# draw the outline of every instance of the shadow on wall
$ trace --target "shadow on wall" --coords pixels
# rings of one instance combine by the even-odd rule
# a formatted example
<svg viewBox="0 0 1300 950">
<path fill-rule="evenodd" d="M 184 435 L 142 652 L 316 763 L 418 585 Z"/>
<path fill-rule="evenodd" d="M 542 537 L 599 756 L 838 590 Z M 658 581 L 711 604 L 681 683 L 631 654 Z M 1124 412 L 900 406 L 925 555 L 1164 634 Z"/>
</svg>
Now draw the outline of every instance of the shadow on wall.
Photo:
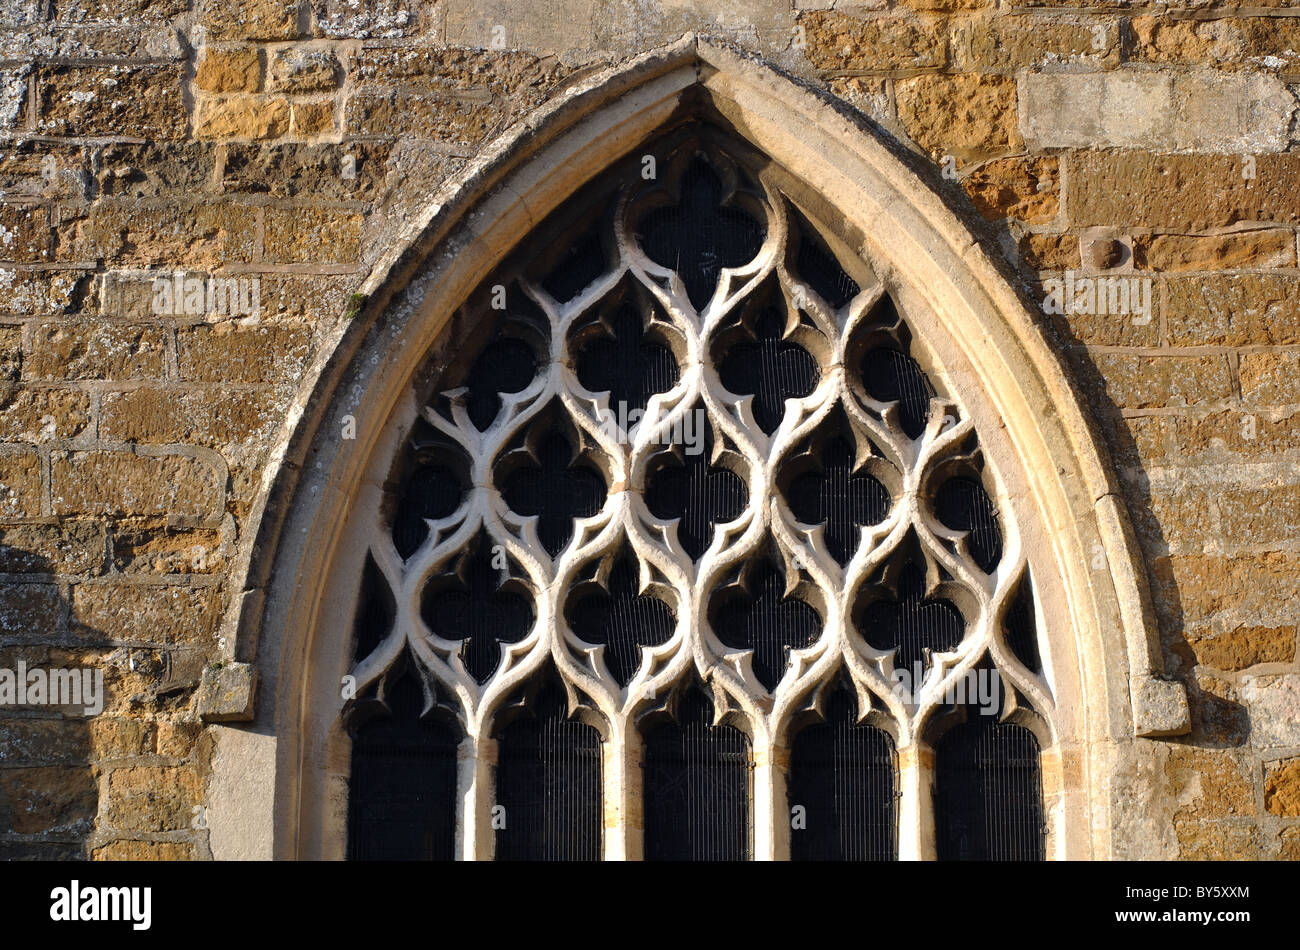
<svg viewBox="0 0 1300 950">
<path fill-rule="evenodd" d="M 0 528 L 0 860 L 73 860 L 87 858 L 186 858 L 206 849 L 206 832 L 196 832 L 195 809 L 201 800 L 198 779 L 184 764 L 195 744 L 200 725 L 186 714 L 202 661 L 197 655 L 180 663 L 162 646 L 124 645 L 113 634 L 81 623 L 71 606 L 70 584 L 44 556 L 5 543 L 5 529 Z M 146 709 L 158 718 L 141 716 Z"/>
</svg>

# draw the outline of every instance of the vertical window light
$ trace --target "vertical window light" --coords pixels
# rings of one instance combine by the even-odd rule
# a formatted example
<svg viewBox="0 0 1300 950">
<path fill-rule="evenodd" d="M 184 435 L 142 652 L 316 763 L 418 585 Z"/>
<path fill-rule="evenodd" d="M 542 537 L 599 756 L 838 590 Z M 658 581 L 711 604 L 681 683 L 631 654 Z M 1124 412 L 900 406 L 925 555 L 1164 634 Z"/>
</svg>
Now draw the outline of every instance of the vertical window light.
<svg viewBox="0 0 1300 950">
<path fill-rule="evenodd" d="M 646 860 L 704 860 L 708 861 L 749 860 L 751 853 L 749 804 L 752 762 L 747 736 L 730 725 L 712 725 L 714 711 L 711 701 L 697 687 L 680 699 L 676 721 L 652 728 L 645 737 L 644 785 L 644 852 Z"/>
<path fill-rule="evenodd" d="M 352 860 L 453 860 L 458 737 L 450 727 L 420 719 L 425 696 L 410 666 L 393 685 L 387 700 L 389 711 L 358 726 L 353 735 L 349 811 L 348 859 Z"/>
<path fill-rule="evenodd" d="M 530 709 L 501 730 L 498 751 L 496 805 L 493 816 L 497 860 L 599 860 L 601 856 L 602 815 L 601 742 L 598 731 L 590 725 L 569 718 L 565 692 L 558 680 L 548 678 Z"/>
<path fill-rule="evenodd" d="M 1045 859 L 1044 825 L 1038 740 L 1030 730 L 1018 724 L 998 722 L 996 716 L 980 716 L 972 710 L 970 719 L 948 731 L 937 744 L 935 812 L 938 859 L 943 860 L 982 860 L 1029 861 Z"/>
<path fill-rule="evenodd" d="M 851 690 L 841 686 L 828 698 L 825 721 L 808 725 L 797 733 L 792 746 L 787 799 L 791 809 L 791 859 L 796 860 L 896 860 L 896 759 L 893 739 L 878 727 L 858 722 L 857 704 Z"/>
</svg>

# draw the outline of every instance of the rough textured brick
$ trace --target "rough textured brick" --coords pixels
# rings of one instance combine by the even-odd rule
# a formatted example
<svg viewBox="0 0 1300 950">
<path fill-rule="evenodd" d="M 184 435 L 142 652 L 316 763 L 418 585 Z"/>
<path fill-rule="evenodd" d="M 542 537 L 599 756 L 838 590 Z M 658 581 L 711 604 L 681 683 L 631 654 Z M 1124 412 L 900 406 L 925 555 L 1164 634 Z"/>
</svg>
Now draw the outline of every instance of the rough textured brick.
<svg viewBox="0 0 1300 950">
<path fill-rule="evenodd" d="M 95 574 L 103 568 L 106 548 L 106 532 L 103 524 L 95 521 L 67 521 L 55 525 L 34 524 L 0 527 L 0 573 L 25 574 Z"/>
<path fill-rule="evenodd" d="M 1020 147 L 1021 141 L 1016 125 L 1016 91 L 1014 81 L 1003 77 L 984 77 L 968 75 L 926 75 L 897 81 L 895 88 L 900 119 L 908 133 L 934 157 L 950 154 L 962 160 L 976 160 Z"/>
<path fill-rule="evenodd" d="M 181 456 L 150 456 L 104 451 L 92 452 L 54 453 L 51 462 L 52 497 L 54 512 L 59 515 L 80 514 L 194 518 L 211 517 L 220 507 L 224 487 L 212 466 L 200 460 Z"/>
<path fill-rule="evenodd" d="M 1271 763 L 1266 766 L 1264 785 L 1265 810 L 1271 814 L 1287 817 L 1300 817 L 1300 756 Z"/>
<path fill-rule="evenodd" d="M 1181 346 L 1266 344 L 1292 344 L 1300 341 L 1300 284 L 1292 277 L 1243 275 L 1169 279 L 1166 283 L 1163 309 L 1168 325 L 1169 343 Z"/>
<path fill-rule="evenodd" d="M 90 769 L 82 767 L 36 767 L 30 768 L 0 769 L 0 825 L 20 835 L 55 831 L 83 833 L 88 830 L 95 816 L 98 798 L 98 790 Z"/>
<path fill-rule="evenodd" d="M 126 832 L 189 830 L 193 806 L 200 803 L 202 790 L 197 774 L 191 768 L 138 766 L 114 769 L 109 776 L 109 799 L 104 820 L 110 826 Z"/>
<path fill-rule="evenodd" d="M 249 46 L 232 49 L 218 50 L 212 49 L 206 50 L 198 68 L 194 82 L 197 87 L 208 92 L 257 92 L 261 83 L 261 58 L 256 47 Z"/>
<path fill-rule="evenodd" d="M 805 28 L 808 44 L 808 56 L 813 65 L 822 70 L 874 70 L 942 66 L 946 61 L 946 41 L 939 23 L 891 17 L 874 17 L 863 19 L 832 13 L 816 12 L 800 16 L 799 23 Z"/>
<path fill-rule="evenodd" d="M 195 846 L 187 842 L 162 842 L 119 839 L 92 850 L 92 858 L 97 861 L 170 861 L 191 860 L 195 859 Z"/>
<path fill-rule="evenodd" d="M 270 55 L 268 84 L 271 90 L 288 93 L 312 93 L 329 91 L 338 86 L 342 68 L 333 50 L 313 47 L 290 47 L 276 50 Z"/>
<path fill-rule="evenodd" d="M 1006 16 L 966 18 L 953 21 L 952 38 L 954 66 L 961 71 L 996 71 L 1008 73 L 1027 67 L 1058 67 L 1064 64 L 1078 67 L 1103 68 L 1118 65 L 1120 56 L 1120 30 L 1117 23 Z M 1103 27 L 1100 34 L 1093 30 L 1094 25 Z"/>
<path fill-rule="evenodd" d="M 1287 405 L 1300 405 L 1300 352 L 1280 353 L 1244 353 L 1240 358 L 1238 371 L 1243 401 L 1253 406 Z"/>
<path fill-rule="evenodd" d="M 493 130 L 503 127 L 507 118 L 503 109 L 488 98 L 465 100 L 419 95 L 395 91 L 359 93 L 348 100 L 344 130 L 357 136 L 382 134 L 400 124 L 420 136 L 467 144 L 480 142 Z"/>
<path fill-rule="evenodd" d="M 50 323 L 37 325 L 32 331 L 32 350 L 25 364 L 27 378 L 37 380 L 130 379 L 160 378 L 163 373 L 165 332 L 157 327 L 134 325 L 110 325 L 95 323 Z"/>
<path fill-rule="evenodd" d="M 1104 381 L 1106 396 L 1120 407 L 1129 409 L 1205 404 L 1227 399 L 1232 395 L 1231 379 L 1226 358 L 1219 356 L 1189 357 L 1143 357 L 1103 352 L 1095 357 L 1095 363 Z"/>
<path fill-rule="evenodd" d="M 260 443 L 273 436 L 282 413 L 281 402 L 276 392 L 243 390 L 224 392 L 205 389 L 183 390 L 141 388 L 126 392 L 105 394 L 101 437 L 114 441 L 160 444 L 196 444 L 220 448 L 231 443 Z"/>
<path fill-rule="evenodd" d="M 213 39 L 284 40 L 296 38 L 299 34 L 299 4 L 282 0 L 199 0 L 200 21 Z"/>
<path fill-rule="evenodd" d="M 187 113 L 181 95 L 181 70 L 174 66 L 146 66 L 66 67 L 43 68 L 39 76 L 39 130 L 44 134 L 62 136 L 93 136 L 138 137 L 159 140 L 179 139 L 185 136 Z"/>
<path fill-rule="evenodd" d="M 1102 73 L 1026 73 L 1021 79 L 1025 121 L 1022 132 L 1030 148 L 1081 148 L 1112 147 L 1181 150 L 1228 153 L 1280 151 L 1286 147 L 1296 100 L 1278 78 L 1260 74 L 1187 75 L 1122 70 Z"/>
<path fill-rule="evenodd" d="M 1206 631 L 1188 634 L 1188 641 L 1195 654 L 1197 662 L 1226 672 L 1240 671 L 1261 663 L 1287 663 L 1294 660 L 1297 628 L 1291 625 L 1280 627 L 1254 626 L 1239 626 L 1223 632 Z"/>
</svg>

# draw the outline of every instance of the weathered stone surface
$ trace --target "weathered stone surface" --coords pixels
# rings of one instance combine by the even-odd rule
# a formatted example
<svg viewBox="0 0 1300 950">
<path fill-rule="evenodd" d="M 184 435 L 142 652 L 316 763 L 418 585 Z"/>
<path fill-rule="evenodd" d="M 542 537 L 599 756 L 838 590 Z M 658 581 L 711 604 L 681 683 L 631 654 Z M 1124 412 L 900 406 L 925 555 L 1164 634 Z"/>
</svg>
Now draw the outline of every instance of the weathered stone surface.
<svg viewBox="0 0 1300 950">
<path fill-rule="evenodd" d="M 79 390 L 57 389 L 27 389 L 0 385 L 0 440 L 15 442 L 44 442 L 56 439 L 71 439 L 81 434 L 89 424 L 90 394 Z"/>
<path fill-rule="evenodd" d="M 312 353 L 313 335 L 310 328 L 296 325 L 240 327 L 225 323 L 212 326 L 194 326 L 178 332 L 178 364 L 182 379 L 195 382 L 280 383 L 297 378 Z"/>
<path fill-rule="evenodd" d="M 899 118 L 907 132 L 934 157 L 950 154 L 963 161 L 975 161 L 1017 148 L 1022 144 L 1016 126 L 1016 90 L 1014 81 L 1004 77 L 985 77 L 969 75 L 925 75 L 897 81 L 895 87 Z"/>
<path fill-rule="evenodd" d="M 1300 353 L 1292 352 L 1276 353 L 1243 353 L 1240 358 L 1238 372 L 1243 401 L 1253 406 L 1263 406 L 1300 405 Z"/>
<path fill-rule="evenodd" d="M 274 91 L 295 94 L 325 92 L 337 88 L 341 75 L 341 65 L 332 49 L 312 47 L 290 47 L 276 50 L 270 55 L 268 88 Z"/>
<path fill-rule="evenodd" d="M 204 91 L 218 93 L 245 92 L 256 92 L 260 89 L 262 67 L 259 53 L 256 47 L 239 47 L 231 49 L 207 49 L 199 65 L 194 81 L 196 86 Z"/>
<path fill-rule="evenodd" d="M 1226 672 L 1240 671 L 1261 663 L 1282 663 L 1291 661 L 1295 655 L 1297 627 L 1293 625 L 1281 627 L 1240 626 L 1222 633 L 1188 633 L 1188 641 L 1194 652 L 1198 663 Z"/>
<path fill-rule="evenodd" d="M 1131 21 L 1134 38 L 1132 54 L 1135 61 L 1160 64 L 1205 65 L 1223 68 L 1253 67 L 1294 73 L 1300 59 L 1300 24 L 1289 18 L 1233 17 L 1204 20 L 1187 20 L 1158 16 L 1138 16 Z"/>
<path fill-rule="evenodd" d="M 990 220 L 1013 218 L 1032 224 L 1048 223 L 1056 217 L 1059 206 L 1059 167 L 1055 158 L 1005 159 L 993 161 L 979 167 L 962 180 L 962 185 L 981 215 Z"/>
<path fill-rule="evenodd" d="M 196 772 L 188 767 L 137 766 L 113 768 L 108 781 L 109 796 L 103 819 L 108 826 L 124 832 L 171 831 L 189 830 L 191 826 L 192 808 L 201 801 L 202 787 Z"/>
<path fill-rule="evenodd" d="M 287 40 L 299 36 L 299 3 L 282 0 L 200 0 L 200 22 L 212 39 Z"/>
<path fill-rule="evenodd" d="M 114 533 L 111 544 L 111 560 L 114 569 L 124 574 L 197 574 L 220 573 L 226 566 L 226 558 L 229 548 L 228 538 L 218 529 L 145 528 L 138 530 L 122 530 Z"/>
<path fill-rule="evenodd" d="M 98 861 L 168 861 L 195 860 L 195 846 L 187 842 L 166 842 L 120 839 L 92 850 L 92 859 Z"/>
<path fill-rule="evenodd" d="M 1246 816 L 1254 813 L 1254 791 L 1246 762 L 1236 753 L 1180 747 L 1172 747 L 1165 768 L 1165 773 L 1170 782 L 1170 789 L 1177 801 L 1176 817 L 1209 819 Z"/>
<path fill-rule="evenodd" d="M 1264 456 L 1293 451 L 1300 436 L 1300 411 L 1264 412 L 1230 410 L 1203 414 L 1180 414 L 1172 418 L 1170 429 L 1178 454 L 1190 460 L 1203 455 L 1209 458 L 1234 458 L 1225 453 L 1235 453 L 1237 463 L 1244 456 Z"/>
<path fill-rule="evenodd" d="M 75 271 L 61 270 L 43 272 L 39 271 L 19 271 L 0 267 L 0 313 L 6 312 L 21 315 L 28 315 L 71 312 L 78 309 L 89 281 L 86 275 Z"/>
<path fill-rule="evenodd" d="M 1231 376 L 1226 359 L 1220 356 L 1180 357 L 1141 357 L 1115 353 L 1103 353 L 1096 356 L 1095 363 L 1104 381 L 1105 396 L 1120 407 L 1129 409 L 1197 405 L 1228 399 L 1232 394 Z"/>
<path fill-rule="evenodd" d="M 223 187 L 229 193 L 265 193 L 275 197 L 306 196 L 330 200 L 348 199 L 373 201 L 383 193 L 387 174 L 387 163 L 391 150 L 387 144 L 350 142 L 345 144 L 231 144 L 226 147 Z M 350 155 L 353 178 L 344 178 L 344 167 Z"/>
<path fill-rule="evenodd" d="M 291 134 L 297 137 L 302 138 L 332 134 L 335 130 L 335 109 L 332 100 L 307 103 L 294 103 L 291 107 Z"/>
<path fill-rule="evenodd" d="M 288 133 L 290 124 L 290 110 L 288 102 L 282 99 L 242 97 L 238 98 L 206 99 L 200 102 L 196 124 L 196 135 L 203 138 L 251 140 L 259 140 L 279 137 Z"/>
<path fill-rule="evenodd" d="M 1018 240 L 1018 249 L 1025 265 L 1036 270 L 1063 270 L 1077 268 L 1079 264 L 1079 248 L 1077 236 L 1070 234 L 1053 234 L 1028 232 Z"/>
<path fill-rule="evenodd" d="M 102 584 L 75 584 L 72 589 L 72 632 L 79 638 L 88 642 L 130 642 L 164 644 L 204 644 L 209 642 L 216 625 L 221 604 L 216 588 L 144 584 Z"/>
<path fill-rule="evenodd" d="M 1266 764 L 1264 783 L 1264 798 L 1265 810 L 1271 814 L 1287 817 L 1300 817 L 1300 757 L 1295 757 Z"/>
<path fill-rule="evenodd" d="M 939 22 L 890 17 L 857 18 L 837 13 L 816 12 L 800 16 L 798 23 L 805 28 L 810 62 L 819 69 L 830 71 L 859 70 L 883 70 L 943 66 L 947 60 L 946 40 Z"/>
<path fill-rule="evenodd" d="M 420 29 L 423 5 L 413 0 L 371 0 L 365 3 L 358 0 L 313 0 L 314 17 L 317 29 L 327 37 L 342 39 L 396 38 L 406 36 Z"/>
<path fill-rule="evenodd" d="M 55 525 L 34 524 L 0 527 L 0 573 L 19 574 L 71 574 L 92 575 L 102 571 L 106 555 L 106 532 L 103 524 L 95 521 L 65 521 Z"/>
<path fill-rule="evenodd" d="M 34 453 L 23 451 L 0 453 L 0 516 L 8 519 L 38 517 L 41 513 L 41 487 L 40 458 Z"/>
<path fill-rule="evenodd" d="M 147 444 L 197 444 L 221 449 L 232 443 L 261 443 L 272 437 L 282 416 L 284 394 L 273 390 L 238 390 L 226 392 L 207 389 L 180 390 L 152 388 L 140 388 L 125 392 L 104 394 L 101 437 L 109 440 Z"/>
<path fill-rule="evenodd" d="M 77 833 L 88 831 L 96 813 L 98 790 L 90 769 L 83 767 L 0 768 L 0 825 L 18 834 L 29 834 L 55 831 Z"/>
<path fill-rule="evenodd" d="M 419 95 L 395 91 L 358 93 L 347 101 L 345 131 L 355 135 L 380 135 L 400 124 L 419 136 L 467 144 L 482 142 L 492 131 L 504 127 L 507 116 L 502 108 L 488 98 L 458 99 Z"/>
<path fill-rule="evenodd" d="M 1294 267 L 1296 262 L 1296 234 L 1293 230 L 1271 229 L 1214 235 L 1155 234 L 1135 236 L 1133 240 L 1133 264 L 1140 269 L 1156 271 L 1211 271 L 1243 267 L 1258 268 Z"/>
<path fill-rule="evenodd" d="M 117 199 L 95 204 L 83 216 L 69 217 L 60 228 L 60 258 L 76 260 L 111 259 L 120 267 L 130 265 L 157 269 L 154 278 L 171 276 L 175 270 L 251 261 L 256 247 L 256 210 L 242 204 L 220 201 L 175 205 L 146 204 Z"/>
<path fill-rule="evenodd" d="M 1071 161 L 1069 210 L 1075 226 L 1112 226 L 1119 220 L 1132 226 L 1171 230 L 1201 231 L 1245 222 L 1300 223 L 1300 156 L 1294 154 L 1246 156 L 1205 156 L 1152 154 L 1136 151 L 1086 152 Z M 1188 195 L 1197 195 L 1197 200 L 1189 202 Z"/>
<path fill-rule="evenodd" d="M 253 719 L 256 684 L 256 671 L 251 665 L 242 663 L 222 663 L 207 667 L 204 671 L 198 701 L 198 710 L 205 722 L 247 721 Z"/>
<path fill-rule="evenodd" d="M 610 16 L 595 0 L 554 0 L 542 13 L 526 0 L 446 0 L 443 9 L 447 45 L 489 49 L 520 49 L 542 54 L 555 54 L 588 49 L 593 43 L 598 15 Z"/>
<path fill-rule="evenodd" d="M 265 220 L 265 255 L 268 260 L 279 262 L 354 262 L 360 257 L 360 238 L 363 221 L 362 215 L 352 210 L 312 209 L 278 209 L 267 209 Z"/>
<path fill-rule="evenodd" d="M 85 764 L 90 756 L 90 742 L 86 723 L 74 720 L 56 719 L 17 719 L 13 720 L 0 720 L 0 761 L 9 767 L 37 764 L 43 765 L 62 764 Z"/>
<path fill-rule="evenodd" d="M 33 327 L 31 355 L 26 363 L 28 378 L 38 380 L 126 379 L 160 378 L 163 374 L 165 334 L 161 328 L 150 326 L 95 323 L 46 323 Z M 60 437 L 68 437 L 64 428 L 60 427 Z"/>
<path fill-rule="evenodd" d="M 1249 707 L 1252 725 L 1251 745 L 1260 749 L 1293 748 L 1300 746 L 1300 674 L 1284 673 L 1268 675 L 1246 676 L 1242 689 L 1242 696 Z"/>
<path fill-rule="evenodd" d="M 1118 65 L 1120 58 L 1120 25 L 1116 22 L 996 16 L 955 19 L 951 28 L 954 67 L 962 71 L 996 71 L 1009 74 L 1023 68 L 1043 67 L 1055 70 L 1065 67 L 1090 69 L 1109 68 Z"/>
<path fill-rule="evenodd" d="M 554 85 L 571 71 L 553 59 L 539 57 L 526 52 L 416 46 L 363 47 L 358 53 L 351 76 L 358 85 L 400 86 L 449 95 L 486 90 L 517 100 L 521 97 L 535 96 Z"/>
<path fill-rule="evenodd" d="M 26 204 L 7 204 L 0 204 L 0 260 L 19 263 L 37 263 L 51 260 L 51 235 L 49 210 L 43 206 Z"/>
<path fill-rule="evenodd" d="M 129 66 L 114 65 L 101 67 L 60 66 L 43 68 L 38 77 L 39 114 L 38 128 L 44 135 L 138 137 L 165 141 L 184 137 L 186 111 L 181 95 L 181 70 L 175 66 Z"/>
<path fill-rule="evenodd" d="M 149 456 L 117 451 L 93 451 L 89 452 L 55 452 L 51 459 L 52 504 L 55 515 L 117 515 L 190 519 L 209 518 L 220 510 L 224 488 L 223 479 L 211 465 L 199 459 L 176 455 Z"/>
<path fill-rule="evenodd" d="M 1101 73 L 1024 73 L 1021 78 L 1021 131 L 1029 148 L 1136 148 L 1240 154 L 1284 150 L 1289 139 L 1290 124 L 1296 108 L 1296 98 L 1278 78 L 1260 74 L 1177 74 L 1119 70 Z"/>
<path fill-rule="evenodd" d="M 1300 283 L 1293 277 L 1265 275 L 1215 276 L 1170 279 L 1165 284 L 1163 310 L 1168 326 L 1169 342 L 1174 346 L 1236 345 L 1257 344 L 1275 345 L 1300 343 Z"/>
</svg>

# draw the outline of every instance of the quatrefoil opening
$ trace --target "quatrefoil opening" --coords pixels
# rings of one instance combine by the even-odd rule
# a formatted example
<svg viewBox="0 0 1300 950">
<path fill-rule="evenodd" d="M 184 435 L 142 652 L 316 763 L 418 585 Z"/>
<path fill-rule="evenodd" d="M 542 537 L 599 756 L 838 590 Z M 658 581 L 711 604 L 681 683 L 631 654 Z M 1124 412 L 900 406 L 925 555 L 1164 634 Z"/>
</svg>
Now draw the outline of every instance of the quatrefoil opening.
<svg viewBox="0 0 1300 950">
<path fill-rule="evenodd" d="M 656 310 L 644 288 L 625 284 L 603 301 L 597 315 L 574 332 L 570 345 L 574 358 L 575 374 L 582 386 L 592 393 L 608 393 L 609 410 L 619 419 L 626 419 L 630 410 L 644 410 L 653 395 L 670 391 L 680 379 L 678 360 L 666 336 L 669 325 L 656 320 Z"/>
<path fill-rule="evenodd" d="M 710 620 L 719 640 L 728 647 L 753 650 L 752 665 L 755 676 L 769 692 L 779 683 L 788 664 L 791 650 L 810 646 L 823 631 L 823 619 L 815 608 L 799 597 L 787 594 L 786 575 L 772 559 L 764 557 L 743 568 L 736 584 L 715 594 L 710 611 Z"/>
<path fill-rule="evenodd" d="M 807 346 L 824 342 L 817 335 L 800 324 L 797 311 L 790 310 L 783 296 L 773 290 L 756 292 L 747 303 L 736 323 L 719 333 L 713 349 L 720 381 L 732 394 L 753 396 L 750 405 L 755 422 L 764 433 L 770 435 L 780 426 L 786 411 L 786 400 L 806 397 L 815 390 L 821 379 L 819 362 Z"/>
<path fill-rule="evenodd" d="M 531 429 L 500 456 L 494 469 L 496 483 L 507 506 L 517 515 L 536 518 L 536 531 L 539 542 L 551 557 L 557 556 L 573 537 L 576 520 L 596 515 L 605 504 L 607 480 L 585 455 L 582 435 L 562 411 L 552 405 Z"/>
<path fill-rule="evenodd" d="M 398 491 L 392 517 L 391 533 L 396 550 L 403 559 L 409 559 L 421 546 L 429 535 L 428 521 L 448 518 L 460 508 L 466 497 L 470 462 L 463 452 L 421 419 L 408 442 Z"/>
<path fill-rule="evenodd" d="M 887 516 L 892 503 L 891 492 L 878 475 L 897 481 L 887 463 L 873 452 L 869 440 L 855 436 L 842 409 L 838 407 L 829 419 L 784 462 L 778 475 L 778 485 L 792 514 L 804 525 L 823 525 L 823 538 L 830 553 L 841 566 L 846 565 L 859 547 L 861 528 L 881 523 Z"/>
<path fill-rule="evenodd" d="M 460 660 L 467 672 L 480 684 L 486 683 L 501 664 L 502 645 L 521 642 L 532 629 L 535 617 L 531 594 L 519 577 L 521 572 L 499 545 L 491 545 L 485 535 L 480 534 L 457 558 L 452 569 L 430 580 L 422 600 L 421 616 L 435 635 L 446 641 L 461 641 Z"/>
<path fill-rule="evenodd" d="M 741 267 L 756 258 L 766 236 L 766 226 L 736 199 L 738 180 L 735 168 L 724 168 L 725 178 L 702 153 L 696 153 L 682 171 L 671 170 L 668 189 L 677 202 L 648 210 L 641 218 L 636 228 L 636 238 L 648 258 L 657 264 L 673 271 L 680 277 L 690 303 L 697 313 L 703 311 L 714 295 L 722 269 Z"/>
<path fill-rule="evenodd" d="M 677 621 L 672 608 L 661 598 L 640 591 L 638 563 L 630 549 L 625 547 L 611 563 L 600 565 L 607 576 L 602 584 L 599 570 L 594 580 L 576 586 L 570 596 L 569 625 L 576 635 L 586 643 L 604 645 L 603 660 L 621 687 L 626 686 L 641 667 L 643 648 L 661 646 L 672 637 Z"/>
<path fill-rule="evenodd" d="M 867 644 L 880 651 L 894 650 L 893 667 L 910 687 L 906 692 L 915 695 L 932 664 L 931 654 L 953 651 L 965 638 L 966 620 L 952 599 L 937 589 L 938 574 L 927 577 L 926 561 L 914 551 L 890 563 L 875 583 L 866 586 L 860 591 L 853 614 L 854 625 Z"/>
<path fill-rule="evenodd" d="M 645 498 L 647 507 L 655 517 L 667 521 L 675 520 L 678 541 L 693 560 L 698 560 L 712 541 L 715 526 L 735 520 L 748 506 L 749 494 L 744 480 L 733 467 L 742 464 L 733 452 L 719 451 L 702 405 L 698 404 L 687 412 L 693 419 L 701 420 L 705 431 L 703 439 L 695 446 L 699 451 L 687 451 L 679 444 L 650 461 Z"/>
</svg>

